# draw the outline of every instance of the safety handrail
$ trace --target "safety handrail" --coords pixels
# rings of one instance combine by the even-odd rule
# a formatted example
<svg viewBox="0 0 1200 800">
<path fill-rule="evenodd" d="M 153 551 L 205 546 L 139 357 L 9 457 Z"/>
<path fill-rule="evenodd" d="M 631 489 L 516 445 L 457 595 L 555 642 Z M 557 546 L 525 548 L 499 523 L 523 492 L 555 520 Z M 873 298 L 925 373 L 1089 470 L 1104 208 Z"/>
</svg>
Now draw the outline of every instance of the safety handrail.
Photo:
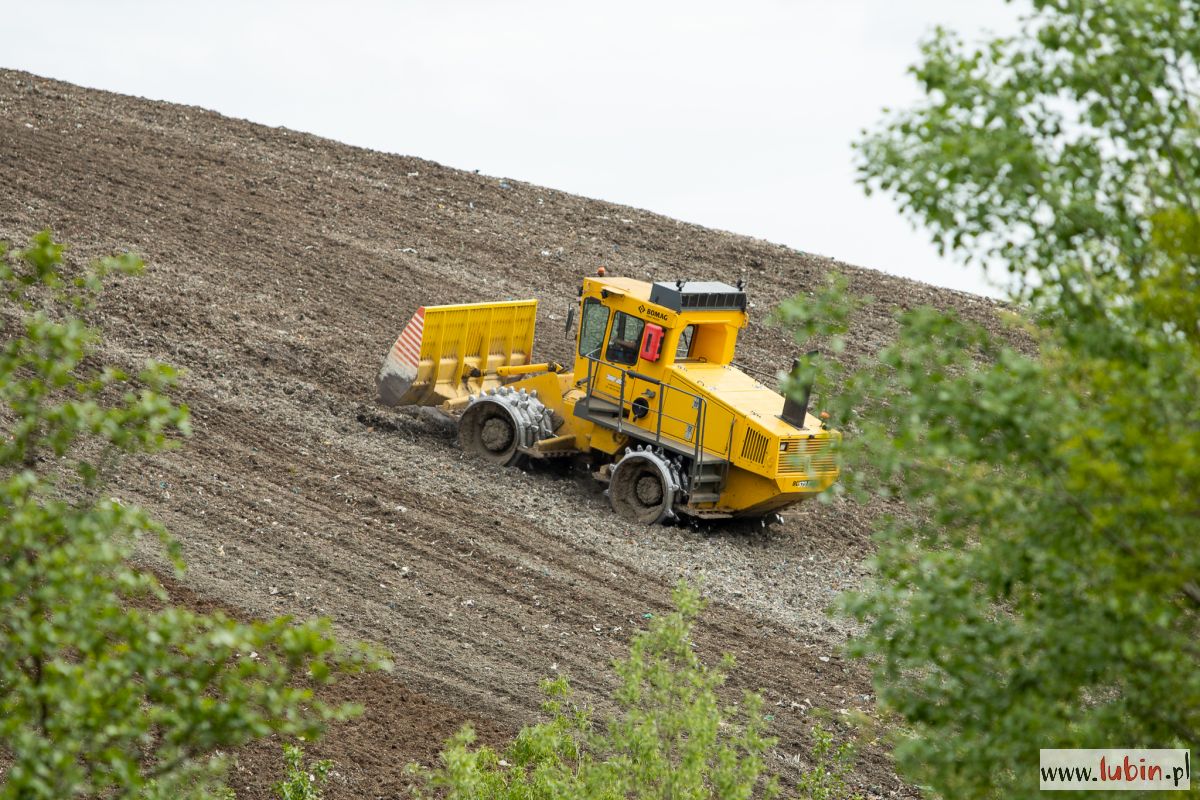
<svg viewBox="0 0 1200 800">
<path fill-rule="evenodd" d="M 589 355 L 584 355 L 588 362 L 586 396 L 588 400 L 598 395 L 604 398 L 616 399 L 618 408 L 617 423 L 617 433 L 624 433 L 624 414 L 627 407 L 632 410 L 633 402 L 627 403 L 625 398 L 626 382 L 629 377 L 646 381 L 659 387 L 654 440 L 659 446 L 663 443 L 662 424 L 665 419 L 693 426 L 693 458 L 689 478 L 692 486 L 699 472 L 703 455 L 705 451 L 704 443 L 708 412 L 708 400 L 701 395 L 637 372 L 601 360 Z M 692 405 L 696 413 L 691 420 L 662 413 L 668 389 L 693 399 Z M 596 388 L 597 382 L 596 377 L 602 364 L 620 373 L 619 396 L 615 397 L 610 393 Z M 727 457 L 732 453 L 733 431 L 737 418 L 731 417 L 730 429 L 724 451 L 719 453 L 710 449 L 715 454 Z M 641 432 L 648 432 L 643 427 L 635 426 Z"/>
</svg>

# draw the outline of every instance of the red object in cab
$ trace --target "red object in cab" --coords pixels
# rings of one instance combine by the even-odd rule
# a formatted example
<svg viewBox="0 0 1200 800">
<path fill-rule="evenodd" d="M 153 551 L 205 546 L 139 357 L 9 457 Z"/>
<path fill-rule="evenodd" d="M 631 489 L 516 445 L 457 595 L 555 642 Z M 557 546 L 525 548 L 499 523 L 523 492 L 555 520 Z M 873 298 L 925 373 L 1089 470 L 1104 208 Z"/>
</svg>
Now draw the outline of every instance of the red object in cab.
<svg viewBox="0 0 1200 800">
<path fill-rule="evenodd" d="M 653 362 L 660 358 L 662 341 L 664 336 L 664 331 L 663 327 L 653 324 L 646 324 L 640 353 L 640 357 L 645 360 Z"/>
</svg>

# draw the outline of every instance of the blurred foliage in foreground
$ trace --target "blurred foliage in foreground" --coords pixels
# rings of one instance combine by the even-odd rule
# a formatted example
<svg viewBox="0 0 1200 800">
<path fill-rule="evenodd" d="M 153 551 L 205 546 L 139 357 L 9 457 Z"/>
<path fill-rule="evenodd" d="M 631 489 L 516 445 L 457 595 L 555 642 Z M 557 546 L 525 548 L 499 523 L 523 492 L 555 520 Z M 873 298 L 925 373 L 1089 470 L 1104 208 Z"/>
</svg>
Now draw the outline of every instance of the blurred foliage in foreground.
<svg viewBox="0 0 1200 800">
<path fill-rule="evenodd" d="M 136 539 L 147 534 L 160 538 L 179 570 L 178 545 L 142 510 L 107 494 L 107 485 L 122 456 L 159 451 L 189 432 L 187 409 L 166 399 L 176 374 L 169 366 L 149 362 L 136 376 L 98 362 L 93 352 L 100 334 L 79 317 L 90 312 L 108 276 L 139 272 L 142 261 L 131 255 L 103 259 L 72 275 L 63 262 L 63 247 L 43 231 L 25 249 L 11 252 L 0 243 L 0 328 L 4 333 L 0 357 L 0 708 L 0 751 L 7 765 L 0 784 L 0 798 L 136 797 L 171 798 L 205 797 L 220 789 L 220 751 L 272 733 L 313 736 L 326 721 L 355 711 L 321 703 L 307 686 L 328 682 L 333 670 L 379 662 L 367 653 L 338 647 L 324 622 L 293 623 L 286 618 L 251 625 L 171 606 L 155 577 L 131 565 Z"/>
<path fill-rule="evenodd" d="M 888 193 L 945 248 L 974 260 L 1007 266 L 1014 311 L 1004 335 L 925 307 L 900 315 L 898 341 L 873 358 L 844 370 L 826 363 L 825 383 L 842 387 L 828 407 L 846 436 L 844 489 L 866 497 L 903 498 L 912 512 L 881 524 L 873 585 L 846 599 L 844 608 L 868 624 L 856 651 L 871 658 L 882 704 L 899 714 L 911 729 L 896 751 L 907 777 L 947 797 L 1035 797 L 1039 747 L 1193 747 L 1200 732 L 1200 235 L 1200 142 L 1197 2 L 1141 0 L 1090 3 L 1037 1 L 1018 35 L 970 46 L 942 30 L 929 39 L 913 72 L 926 96 L 915 108 L 893 113 L 858 145 L 863 183 Z M 842 281 L 790 303 L 780 313 L 801 340 L 836 349 L 854 312 Z"/>
</svg>

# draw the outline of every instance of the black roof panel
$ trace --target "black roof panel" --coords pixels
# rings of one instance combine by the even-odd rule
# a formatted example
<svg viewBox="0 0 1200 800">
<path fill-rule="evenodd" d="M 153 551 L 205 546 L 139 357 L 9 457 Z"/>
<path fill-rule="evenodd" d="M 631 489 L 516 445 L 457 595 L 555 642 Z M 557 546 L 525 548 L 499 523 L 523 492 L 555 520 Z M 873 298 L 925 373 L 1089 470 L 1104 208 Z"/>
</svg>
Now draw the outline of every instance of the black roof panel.
<svg viewBox="0 0 1200 800">
<path fill-rule="evenodd" d="M 746 296 L 743 290 L 718 281 L 695 281 L 671 282 L 659 281 L 652 285 L 650 301 L 678 312 L 689 310 L 746 310 Z"/>
</svg>

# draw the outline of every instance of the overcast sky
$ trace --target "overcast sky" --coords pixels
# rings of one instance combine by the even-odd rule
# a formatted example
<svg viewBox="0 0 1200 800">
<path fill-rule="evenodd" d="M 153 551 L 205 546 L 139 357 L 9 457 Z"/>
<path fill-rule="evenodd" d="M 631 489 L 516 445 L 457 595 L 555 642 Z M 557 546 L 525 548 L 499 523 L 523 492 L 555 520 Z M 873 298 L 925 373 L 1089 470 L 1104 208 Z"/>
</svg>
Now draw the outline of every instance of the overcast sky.
<svg viewBox="0 0 1200 800">
<path fill-rule="evenodd" d="M 938 257 L 925 234 L 911 229 L 887 197 L 866 198 L 854 181 L 851 143 L 885 106 L 904 106 L 918 96 L 904 69 L 916 59 L 918 40 L 939 23 L 976 38 L 982 30 L 1011 31 L 1020 8 L 997 0 L 746 0 L 738 2 L 503 2 L 499 0 L 444 0 L 440 2 L 258 2 L 211 0 L 201 3 L 40 0 L 5 3 L 6 29 L 0 64 L 91 87 L 195 105 L 270 125 L 281 125 L 388 152 L 404 154 L 630 205 L 945 286 L 990 294 L 980 272 Z"/>
</svg>

